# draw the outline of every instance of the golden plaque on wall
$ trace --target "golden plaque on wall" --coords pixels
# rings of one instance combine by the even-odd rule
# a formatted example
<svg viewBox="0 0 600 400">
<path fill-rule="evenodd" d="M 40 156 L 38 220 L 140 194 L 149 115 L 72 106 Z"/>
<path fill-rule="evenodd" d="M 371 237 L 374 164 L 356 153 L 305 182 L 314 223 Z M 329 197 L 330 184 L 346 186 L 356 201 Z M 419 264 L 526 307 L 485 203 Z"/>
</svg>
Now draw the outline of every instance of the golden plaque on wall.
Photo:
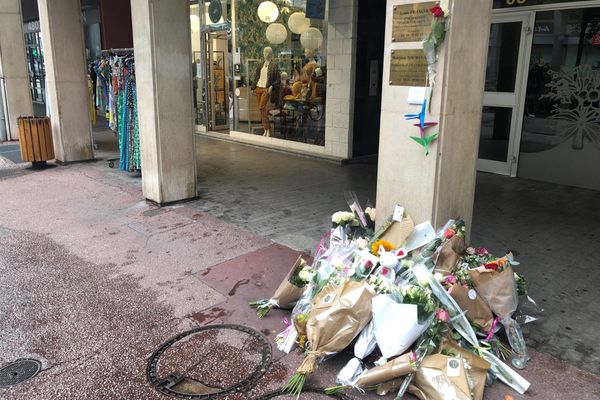
<svg viewBox="0 0 600 400">
<path fill-rule="evenodd" d="M 412 50 L 395 50 L 391 51 L 389 84 L 397 86 L 412 86 L 423 87 L 427 85 L 427 60 L 422 49 L 414 49 Z"/>
<path fill-rule="evenodd" d="M 428 35 L 430 31 L 430 25 L 433 18 L 430 9 L 436 5 L 436 2 L 426 2 L 422 3 L 415 3 L 403 5 L 397 5 L 393 7 L 392 30 L 392 42 L 419 42 L 425 39 Z"/>
</svg>

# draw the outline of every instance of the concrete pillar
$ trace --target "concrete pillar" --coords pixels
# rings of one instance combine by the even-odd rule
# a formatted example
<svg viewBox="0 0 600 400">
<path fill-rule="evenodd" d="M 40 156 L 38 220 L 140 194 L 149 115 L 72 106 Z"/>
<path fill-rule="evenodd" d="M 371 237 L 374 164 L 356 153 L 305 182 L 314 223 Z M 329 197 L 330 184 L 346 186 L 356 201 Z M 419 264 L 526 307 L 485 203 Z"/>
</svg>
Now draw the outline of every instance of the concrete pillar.
<svg viewBox="0 0 600 400">
<path fill-rule="evenodd" d="M 47 101 L 49 105 L 56 159 L 61 162 L 73 162 L 93 159 L 93 150 L 89 112 L 87 74 L 84 39 L 81 17 L 81 8 L 79 0 L 38 0 L 39 13 L 42 36 L 47 85 Z"/>
<path fill-rule="evenodd" d="M 445 41 L 439 51 L 436 79 L 431 111 L 426 120 L 439 122 L 440 139 L 431 146 L 430 154 L 426 156 L 423 148 L 408 136 L 419 136 L 418 128 L 412 125 L 415 121 L 404 121 L 404 113 L 418 113 L 422 107 L 407 104 L 409 87 L 389 85 L 391 51 L 401 49 L 421 49 L 421 43 L 391 43 L 393 6 L 417 1 L 391 0 L 387 2 L 382 106 L 378 170 L 377 199 L 378 223 L 391 213 L 395 204 L 403 205 L 417 223 L 429 220 L 439 229 L 449 218 L 462 216 L 469 225 L 472 217 L 478 149 L 491 9 L 491 1 L 483 0 L 470 1 L 456 0 L 443 1 L 442 6 L 451 11 Z"/>
<path fill-rule="evenodd" d="M 196 177 L 195 154 L 193 139 L 191 60 L 189 2 L 185 0 L 131 0 L 132 20 L 135 58 L 143 189 L 144 196 L 149 200 L 162 204 L 189 199 L 196 197 Z"/>
<path fill-rule="evenodd" d="M 325 145 L 328 154 L 341 158 L 352 158 L 352 135 L 354 112 L 355 66 L 358 7 L 358 0 L 329 0 L 329 17 L 327 43 L 327 80 Z"/>
<path fill-rule="evenodd" d="M 4 78 L 6 94 L 6 104 L 8 112 L 7 116 L 9 129 L 8 138 L 12 140 L 18 140 L 17 117 L 33 115 L 33 110 L 24 41 L 22 16 L 20 0 L 1 0 L 0 5 L 0 78 Z"/>
</svg>

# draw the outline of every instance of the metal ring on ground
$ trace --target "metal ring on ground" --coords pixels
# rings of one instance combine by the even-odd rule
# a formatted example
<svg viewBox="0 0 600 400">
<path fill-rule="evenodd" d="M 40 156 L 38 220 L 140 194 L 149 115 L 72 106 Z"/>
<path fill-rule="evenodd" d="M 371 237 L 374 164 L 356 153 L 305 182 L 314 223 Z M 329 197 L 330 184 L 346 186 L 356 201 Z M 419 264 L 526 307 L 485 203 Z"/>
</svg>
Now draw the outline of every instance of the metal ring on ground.
<svg viewBox="0 0 600 400">
<path fill-rule="evenodd" d="M 152 355 L 148 360 L 147 371 L 147 377 L 149 382 L 159 391 L 164 394 L 179 398 L 188 399 L 214 399 L 226 394 L 237 393 L 242 393 L 249 390 L 267 371 L 271 363 L 272 357 L 271 345 L 263 334 L 251 328 L 240 325 L 232 324 L 221 324 L 219 325 L 211 325 L 200 327 L 178 334 L 160 346 Z M 157 369 L 160 358 L 166 350 L 178 342 L 191 336 L 198 333 L 218 329 L 225 329 L 232 330 L 244 333 L 261 342 L 261 350 L 262 359 L 252 374 L 241 380 L 234 385 L 219 390 L 211 393 L 185 393 L 172 388 L 187 378 L 185 376 L 176 374 L 163 379 L 159 377 Z"/>
</svg>

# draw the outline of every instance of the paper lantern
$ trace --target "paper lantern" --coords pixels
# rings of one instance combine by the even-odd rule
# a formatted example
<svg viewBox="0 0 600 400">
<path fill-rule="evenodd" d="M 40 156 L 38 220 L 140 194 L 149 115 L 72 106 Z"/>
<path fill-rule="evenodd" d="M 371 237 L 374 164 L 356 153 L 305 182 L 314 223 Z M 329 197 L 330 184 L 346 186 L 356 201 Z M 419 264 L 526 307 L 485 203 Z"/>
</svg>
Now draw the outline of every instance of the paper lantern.
<svg viewBox="0 0 600 400">
<path fill-rule="evenodd" d="M 272 23 L 267 27 L 266 32 L 266 36 L 268 41 L 272 44 L 280 44 L 284 42 L 287 38 L 287 30 L 283 24 L 277 23 Z"/>
<path fill-rule="evenodd" d="M 322 44 L 323 40 L 323 36 L 321 32 L 316 28 L 309 28 L 303 32 L 300 37 L 300 41 L 304 48 L 316 50 L 320 48 Z"/>
<path fill-rule="evenodd" d="M 273 2 L 269 1 L 264 1 L 259 5 L 257 13 L 260 20 L 264 22 L 269 23 L 274 22 L 278 18 L 279 12 L 278 8 Z"/>
<path fill-rule="evenodd" d="M 307 30 L 310 26 L 310 19 L 305 17 L 305 13 L 301 12 L 295 12 L 290 16 L 288 20 L 288 24 L 290 31 L 296 34 L 301 34 Z"/>
</svg>

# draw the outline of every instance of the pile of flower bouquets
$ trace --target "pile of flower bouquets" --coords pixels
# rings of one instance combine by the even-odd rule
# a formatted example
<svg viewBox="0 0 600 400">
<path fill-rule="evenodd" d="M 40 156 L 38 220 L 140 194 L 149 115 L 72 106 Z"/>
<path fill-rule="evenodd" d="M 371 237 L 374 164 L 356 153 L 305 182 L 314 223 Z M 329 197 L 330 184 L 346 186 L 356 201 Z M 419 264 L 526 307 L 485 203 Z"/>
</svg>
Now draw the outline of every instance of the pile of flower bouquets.
<svg viewBox="0 0 600 400">
<path fill-rule="evenodd" d="M 250 303 L 261 319 L 273 308 L 291 309 L 291 318 L 286 329 L 276 337 L 279 350 L 289 353 L 297 345 L 306 357 L 282 389 L 299 397 L 308 376 L 315 372 L 321 362 L 349 347 L 354 356 L 338 373 L 337 380 L 325 391 L 330 394 L 353 389 L 374 391 L 380 394 L 395 393 L 399 398 L 407 391 L 422 399 L 482 400 L 485 386 L 497 378 L 522 394 L 528 389 L 529 383 L 506 364 L 522 369 L 529 358 L 519 323 L 533 322 L 541 311 L 527 294 L 527 283 L 514 269 L 519 265 L 510 252 L 500 257 L 492 255 L 484 248 L 474 248 L 465 246 L 465 223 L 459 219 L 450 221 L 437 233 L 428 221 L 416 225 L 404 209 L 397 206 L 392 215 L 375 231 L 375 208 L 362 209 L 355 196 L 351 196 L 350 211 L 340 211 L 332 215 L 332 229 L 321 240 L 310 263 L 301 258 L 297 260 L 271 298 Z"/>
</svg>

